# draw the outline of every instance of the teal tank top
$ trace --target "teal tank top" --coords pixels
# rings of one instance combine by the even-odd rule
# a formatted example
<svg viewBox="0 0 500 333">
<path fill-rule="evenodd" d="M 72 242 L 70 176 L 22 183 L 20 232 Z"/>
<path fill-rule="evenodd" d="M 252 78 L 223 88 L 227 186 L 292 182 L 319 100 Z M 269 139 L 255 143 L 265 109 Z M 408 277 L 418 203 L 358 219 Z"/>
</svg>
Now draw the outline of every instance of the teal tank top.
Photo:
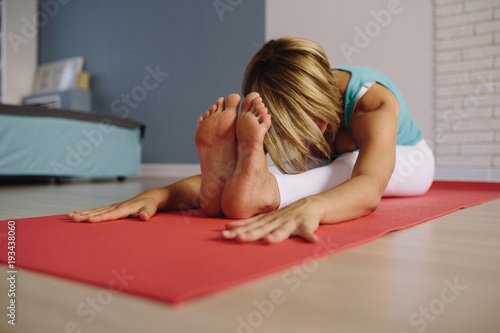
<svg viewBox="0 0 500 333">
<path fill-rule="evenodd" d="M 423 139 L 422 134 L 416 123 L 412 118 L 410 114 L 406 103 L 401 93 L 392 81 L 384 74 L 372 68 L 357 66 L 341 66 L 333 69 L 350 72 L 351 77 L 347 87 L 345 99 L 345 120 L 347 129 L 350 134 L 354 136 L 351 131 L 350 122 L 353 112 L 355 102 L 359 92 L 365 83 L 372 82 L 376 82 L 388 88 L 394 95 L 399 103 L 400 109 L 398 117 L 397 145 L 414 145 Z"/>
</svg>

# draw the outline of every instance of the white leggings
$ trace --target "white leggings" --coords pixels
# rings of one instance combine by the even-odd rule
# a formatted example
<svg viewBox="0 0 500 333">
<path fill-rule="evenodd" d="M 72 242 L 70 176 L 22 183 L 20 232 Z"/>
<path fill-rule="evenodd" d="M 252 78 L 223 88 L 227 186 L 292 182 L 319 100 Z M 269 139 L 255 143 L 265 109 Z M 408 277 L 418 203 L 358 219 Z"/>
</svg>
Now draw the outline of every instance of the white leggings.
<svg viewBox="0 0 500 333">
<path fill-rule="evenodd" d="M 276 178 L 280 194 L 281 202 L 279 209 L 305 197 L 323 192 L 340 184 L 351 178 L 353 168 L 359 154 L 360 153 L 356 151 L 342 154 L 332 162 L 323 166 L 318 167 L 299 174 L 290 175 L 281 173 L 268 158 L 269 170 Z M 412 146 L 396 146 L 396 161 L 395 168 L 387 187 L 383 195 L 384 197 L 405 196 L 416 196 L 424 194 L 429 188 L 433 182 L 435 167 L 434 157 L 431 147 L 423 140 Z"/>
</svg>

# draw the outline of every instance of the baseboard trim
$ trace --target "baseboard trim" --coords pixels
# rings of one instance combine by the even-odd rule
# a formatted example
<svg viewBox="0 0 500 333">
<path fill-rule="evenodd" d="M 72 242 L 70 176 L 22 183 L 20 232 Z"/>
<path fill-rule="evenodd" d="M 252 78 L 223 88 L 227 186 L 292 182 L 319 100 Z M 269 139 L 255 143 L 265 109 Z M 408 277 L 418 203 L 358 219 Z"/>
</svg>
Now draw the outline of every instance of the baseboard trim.
<svg viewBox="0 0 500 333">
<path fill-rule="evenodd" d="M 469 168 L 437 167 L 435 174 L 435 180 L 446 180 L 469 181 L 485 181 L 500 182 L 500 168 Z"/>
<path fill-rule="evenodd" d="M 200 168 L 199 164 L 178 164 L 170 163 L 164 164 L 146 163 L 141 164 L 140 174 L 141 176 L 168 177 L 178 177 L 182 178 L 189 177 L 193 175 L 200 174 Z"/>
<path fill-rule="evenodd" d="M 436 167 L 435 180 L 478 181 L 489 181 L 500 182 L 500 168 L 454 168 Z M 141 176 L 162 177 L 176 177 L 183 178 L 198 174 L 201 172 L 199 164 L 182 164 L 168 163 L 166 164 L 146 163 L 141 164 L 140 174 Z"/>
</svg>

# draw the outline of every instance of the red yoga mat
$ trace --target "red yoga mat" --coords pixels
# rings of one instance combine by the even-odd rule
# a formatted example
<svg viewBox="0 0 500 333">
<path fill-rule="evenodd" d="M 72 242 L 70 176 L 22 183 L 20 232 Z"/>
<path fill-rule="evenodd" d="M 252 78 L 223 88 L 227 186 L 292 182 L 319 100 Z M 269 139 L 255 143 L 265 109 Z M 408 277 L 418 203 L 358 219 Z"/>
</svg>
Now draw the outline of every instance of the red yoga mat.
<svg viewBox="0 0 500 333">
<path fill-rule="evenodd" d="M 170 303 L 180 303 L 196 297 L 220 291 L 268 274 L 274 273 L 374 239 L 392 231 L 402 229 L 456 210 L 485 202 L 500 197 L 500 183 L 454 182 L 435 182 L 427 194 L 420 197 L 394 198 L 384 198 L 377 211 L 368 216 L 347 222 L 331 225 L 321 225 L 317 231 L 319 242 L 315 244 L 308 243 L 296 238 L 289 239 L 280 244 L 266 245 L 262 242 L 243 244 L 221 239 L 220 234 L 228 220 L 219 218 L 207 218 L 199 210 L 159 213 L 148 222 L 131 219 L 100 224 L 73 223 L 63 215 L 18 219 L 13 222 L 0 221 L 0 262 L 7 263 L 9 226 L 15 228 L 15 266 L 96 285 L 110 292 L 121 291 Z"/>
</svg>

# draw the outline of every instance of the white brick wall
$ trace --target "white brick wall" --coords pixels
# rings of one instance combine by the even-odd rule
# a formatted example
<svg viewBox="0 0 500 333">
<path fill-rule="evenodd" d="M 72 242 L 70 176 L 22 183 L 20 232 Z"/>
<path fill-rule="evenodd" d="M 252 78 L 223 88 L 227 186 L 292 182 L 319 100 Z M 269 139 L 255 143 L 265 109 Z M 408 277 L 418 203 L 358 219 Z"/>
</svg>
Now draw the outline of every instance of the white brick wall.
<svg viewBox="0 0 500 333">
<path fill-rule="evenodd" d="M 500 0 L 434 0 L 435 35 L 435 57 L 434 146 L 438 169 L 463 168 L 480 168 L 490 170 L 500 170 Z"/>
</svg>

